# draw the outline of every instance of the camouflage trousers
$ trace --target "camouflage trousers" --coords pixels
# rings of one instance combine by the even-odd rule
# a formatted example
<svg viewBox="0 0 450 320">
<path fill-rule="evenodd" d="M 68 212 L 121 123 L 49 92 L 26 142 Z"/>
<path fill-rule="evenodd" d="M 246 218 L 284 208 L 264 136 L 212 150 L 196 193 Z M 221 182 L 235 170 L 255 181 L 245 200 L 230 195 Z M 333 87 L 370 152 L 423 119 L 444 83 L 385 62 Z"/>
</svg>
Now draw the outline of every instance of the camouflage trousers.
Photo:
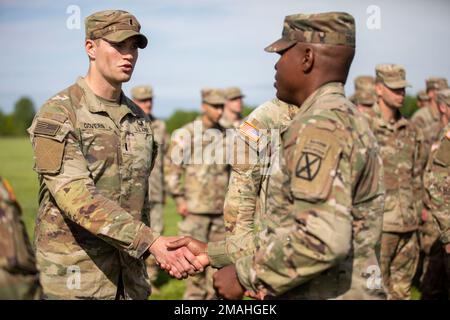
<svg viewBox="0 0 450 320">
<path fill-rule="evenodd" d="M 178 225 L 180 235 L 189 235 L 204 242 L 217 241 L 223 240 L 225 236 L 225 232 L 223 215 L 219 214 L 188 214 Z M 182 299 L 189 300 L 209 300 L 217 298 L 212 285 L 213 284 L 212 277 L 216 269 L 209 267 L 203 273 L 190 277 L 186 281 L 186 290 Z"/>
<path fill-rule="evenodd" d="M 164 207 L 163 203 L 150 203 L 150 225 L 153 230 L 162 234 L 163 233 L 164 225 L 163 219 Z M 152 287 L 156 287 L 156 282 L 160 269 L 157 265 L 154 256 L 150 255 L 146 261 L 147 271 Z"/>
<path fill-rule="evenodd" d="M 417 232 L 412 230 L 412 232 L 400 233 L 383 232 L 381 239 L 381 251 L 380 264 L 384 287 L 387 294 L 387 298 L 391 300 L 405 300 L 411 298 L 411 293 L 412 281 L 416 271 L 419 259 L 419 246 Z"/>
</svg>

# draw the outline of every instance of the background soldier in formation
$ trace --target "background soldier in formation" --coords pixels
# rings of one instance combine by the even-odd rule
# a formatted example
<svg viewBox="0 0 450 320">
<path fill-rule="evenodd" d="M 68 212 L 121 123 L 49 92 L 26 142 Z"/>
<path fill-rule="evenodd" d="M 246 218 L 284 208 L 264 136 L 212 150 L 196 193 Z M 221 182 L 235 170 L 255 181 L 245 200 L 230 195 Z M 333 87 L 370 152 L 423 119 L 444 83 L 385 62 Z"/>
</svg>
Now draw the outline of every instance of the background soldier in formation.
<svg viewBox="0 0 450 320">
<path fill-rule="evenodd" d="M 386 190 L 383 223 L 383 231 L 381 241 L 381 267 L 384 285 L 389 299 L 410 299 L 412 280 L 415 274 L 419 257 L 419 246 L 417 234 L 420 212 L 422 207 L 421 198 L 422 191 L 421 176 L 424 166 L 424 154 L 423 135 L 413 124 L 402 116 L 399 110 L 403 105 L 405 93 L 405 88 L 408 84 L 405 79 L 405 71 L 402 66 L 391 64 L 384 64 L 376 66 L 376 86 L 377 102 L 371 107 L 376 115 L 371 121 L 371 126 L 379 144 L 385 172 L 384 182 Z"/>
<path fill-rule="evenodd" d="M 14 192 L 8 181 L 0 176 L 0 300 L 9 299 L 19 300 L 40 299 L 42 292 L 39 281 L 39 274 L 36 266 L 35 255 L 23 222 L 21 208 L 17 200 Z"/>
<path fill-rule="evenodd" d="M 436 100 L 440 115 L 440 121 L 443 128 L 437 140 L 431 146 L 427 167 L 424 174 L 424 184 L 426 192 L 424 200 L 427 210 L 426 220 L 421 230 L 424 241 L 423 248 L 428 249 L 425 262 L 421 288 L 422 294 L 421 299 L 448 299 L 450 286 L 449 267 L 450 240 L 448 235 L 450 210 L 449 205 L 450 201 L 449 194 L 450 183 L 449 179 L 450 155 L 450 129 L 448 126 L 450 118 L 450 89 L 443 89 L 438 92 Z"/>
<path fill-rule="evenodd" d="M 355 87 L 355 91 L 353 95 L 349 98 L 356 106 L 358 110 L 364 113 L 368 113 L 372 117 L 375 115 L 371 107 L 375 103 L 376 99 L 375 88 L 375 81 L 374 77 L 370 76 L 358 76 L 354 81 Z"/>
<path fill-rule="evenodd" d="M 155 161 L 154 166 L 149 178 L 149 217 L 151 229 L 162 234 L 164 229 L 164 222 L 163 218 L 165 198 L 164 165 L 164 160 L 166 153 L 169 139 L 164 121 L 156 118 L 152 115 L 153 105 L 153 89 L 149 86 L 136 86 L 131 91 L 133 102 L 141 108 L 151 121 L 151 127 L 153 131 L 154 138 L 158 148 L 158 153 Z M 156 282 L 160 268 L 158 267 L 155 258 L 150 255 L 146 261 L 147 266 L 147 270 L 154 293 L 156 288 Z"/>
<path fill-rule="evenodd" d="M 225 102 L 224 90 L 216 89 L 203 89 L 201 94 L 202 98 L 202 115 L 175 132 L 172 139 L 168 154 L 168 164 L 166 177 L 168 190 L 174 198 L 177 206 L 177 211 L 184 218 L 179 224 L 179 235 L 188 235 L 205 242 L 223 240 L 224 234 L 223 210 L 224 200 L 229 178 L 229 166 L 225 162 L 225 139 L 223 139 L 224 130 L 219 124 Z M 214 291 L 212 287 L 212 268 L 208 268 L 205 272 L 189 278 L 187 282 L 187 287 L 183 299 L 211 299 L 215 297 Z M 182 153 L 182 158 L 176 158 L 178 153 Z"/>
<path fill-rule="evenodd" d="M 230 87 L 226 89 L 225 88 L 224 92 L 226 100 L 224 107 L 222 116 L 219 123 L 223 128 L 237 128 L 241 125 L 243 117 L 242 113 L 243 111 L 243 99 L 245 96 L 238 87 Z"/>
</svg>

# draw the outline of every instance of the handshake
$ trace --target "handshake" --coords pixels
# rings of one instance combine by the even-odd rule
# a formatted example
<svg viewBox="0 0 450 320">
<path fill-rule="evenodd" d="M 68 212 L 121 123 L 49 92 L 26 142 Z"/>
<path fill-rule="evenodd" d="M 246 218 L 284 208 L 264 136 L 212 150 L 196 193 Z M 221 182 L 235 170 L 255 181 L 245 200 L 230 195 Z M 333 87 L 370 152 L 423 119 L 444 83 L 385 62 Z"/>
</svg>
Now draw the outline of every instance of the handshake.
<svg viewBox="0 0 450 320">
<path fill-rule="evenodd" d="M 166 271 L 171 276 L 178 279 L 183 279 L 204 271 L 210 264 L 210 260 L 207 253 L 207 243 L 198 240 L 187 236 L 181 237 L 159 237 L 149 248 L 150 253 L 153 254 L 160 268 Z M 237 275 L 234 265 L 229 265 L 216 272 L 213 277 L 213 285 L 218 296 L 227 299 L 241 299 L 245 295 L 257 299 L 263 299 L 262 294 L 246 291 L 239 281 Z"/>
</svg>

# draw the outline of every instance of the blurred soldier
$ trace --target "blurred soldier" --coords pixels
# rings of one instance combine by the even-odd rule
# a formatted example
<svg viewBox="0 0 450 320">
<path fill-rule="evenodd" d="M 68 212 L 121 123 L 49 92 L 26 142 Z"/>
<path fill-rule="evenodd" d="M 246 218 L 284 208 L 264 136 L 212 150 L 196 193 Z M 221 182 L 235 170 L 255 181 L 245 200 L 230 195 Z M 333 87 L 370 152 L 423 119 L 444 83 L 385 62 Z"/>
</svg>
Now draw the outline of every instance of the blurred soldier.
<svg viewBox="0 0 450 320">
<path fill-rule="evenodd" d="M 262 297 L 317 299 L 338 298 L 358 299 L 379 298 L 382 293 L 379 280 L 374 273 L 379 272 L 375 246 L 381 234 L 383 199 L 383 171 L 376 141 L 365 119 L 344 96 L 344 85 L 354 54 L 354 18 L 346 13 L 333 12 L 320 14 L 298 14 L 285 17 L 283 37 L 265 49 L 270 52 L 278 52 L 281 56 L 275 67 L 277 71 L 276 78 L 277 98 L 300 107 L 291 124 L 281 132 L 282 142 L 279 167 L 274 161 L 270 163 L 272 170 L 267 182 L 267 194 L 263 195 L 267 208 L 262 208 L 260 218 L 255 222 L 262 225 L 257 237 L 257 248 L 255 253 L 238 259 L 235 264 L 223 268 L 214 275 L 214 284 L 220 295 L 228 299 L 236 299 L 241 297 L 245 289 L 255 296 Z M 185 244 L 204 258 L 204 245 L 193 239 L 182 239 L 168 245 Z M 258 131 L 250 134 L 258 135 Z"/>
<path fill-rule="evenodd" d="M 423 131 L 425 141 L 425 149 L 428 154 L 430 147 L 437 139 L 439 134 L 442 129 L 439 112 L 436 99 L 438 90 L 449 88 L 448 87 L 447 79 L 443 78 L 436 77 L 432 77 L 426 80 L 426 90 L 430 100 L 426 107 L 420 109 L 415 112 L 412 117 L 411 120 L 415 125 Z"/>
<path fill-rule="evenodd" d="M 35 163 L 34 169 L 38 174 L 40 187 L 39 196 L 39 209 L 36 225 L 36 256 L 45 297 L 52 299 L 146 299 L 150 293 L 150 285 L 144 261 L 151 252 L 160 263 L 171 264 L 171 273 L 179 279 L 196 270 L 189 261 L 195 264 L 195 257 L 187 251 L 167 251 L 166 246 L 168 239 L 149 228 L 148 213 L 148 178 L 154 162 L 156 151 L 150 120 L 141 109 L 125 96 L 121 89 L 122 83 L 130 80 L 138 55 L 138 48 L 145 48 L 148 40 L 140 31 L 140 24 L 134 16 L 127 12 L 119 10 L 108 10 L 94 13 L 86 18 L 86 34 L 85 49 L 89 59 L 89 69 L 85 78 L 81 77 L 72 85 L 51 98 L 42 106 L 28 130 L 34 151 Z"/>
<path fill-rule="evenodd" d="M 175 200 L 178 213 L 184 218 L 179 224 L 179 234 L 192 236 L 203 241 L 219 241 L 224 239 L 223 205 L 229 178 L 229 166 L 224 162 L 225 148 L 224 130 L 219 124 L 225 102 L 224 90 L 214 89 L 202 89 L 202 115 L 192 122 L 177 130 L 173 135 L 168 154 L 168 167 L 166 173 L 166 180 L 168 190 Z M 212 268 L 208 268 L 205 272 L 188 279 L 184 299 L 211 299 L 215 296 L 212 287 Z M 181 153 L 183 157 L 176 157 Z"/>
<path fill-rule="evenodd" d="M 377 102 L 371 107 L 377 116 L 371 120 L 372 129 L 379 143 L 384 166 L 386 195 L 381 244 L 381 267 L 384 285 L 390 299 L 409 299 L 411 294 L 411 283 L 417 267 L 419 256 L 419 247 L 417 233 L 421 208 L 421 175 L 424 167 L 423 140 L 422 133 L 410 122 L 401 115 L 399 110 L 403 105 L 405 94 L 405 88 L 408 84 L 405 79 L 405 71 L 402 66 L 391 64 L 383 64 L 376 67 L 376 86 Z"/>
<path fill-rule="evenodd" d="M 359 76 L 354 80 L 355 86 L 355 91 L 354 95 L 350 99 L 356 106 L 359 111 L 366 113 L 370 116 L 374 117 L 374 113 L 371 108 L 373 104 L 374 104 L 376 100 L 375 89 L 375 81 L 374 77 L 370 76 Z"/>
<path fill-rule="evenodd" d="M 168 135 L 166 131 L 166 127 L 164 121 L 155 118 L 152 113 L 153 107 L 153 89 L 149 86 L 136 86 L 131 91 L 133 102 L 141 108 L 151 121 L 151 127 L 153 131 L 154 138 L 158 146 L 158 154 L 155 160 L 155 163 L 149 179 L 149 185 L 150 225 L 155 232 L 162 234 L 164 229 L 163 214 L 165 199 L 165 194 L 164 171 L 163 167 L 164 159 L 167 147 Z M 158 277 L 159 268 L 153 256 L 150 256 L 146 261 L 148 274 L 153 288 L 156 288 L 156 281 Z"/>
<path fill-rule="evenodd" d="M 431 102 L 431 98 L 430 97 L 425 90 L 421 90 L 417 93 L 416 97 L 417 105 L 419 109 L 421 108 L 428 107 L 429 103 Z"/>
<path fill-rule="evenodd" d="M 448 125 L 450 118 L 450 89 L 443 89 L 438 92 L 437 99 L 438 106 L 441 116 L 440 118 L 442 127 L 447 129 L 442 130 L 438 140 L 432 144 L 428 161 L 427 168 L 424 174 L 424 185 L 426 191 L 424 201 L 427 208 L 427 218 L 422 230 L 422 238 L 427 241 L 422 245 L 427 249 L 421 288 L 421 299 L 429 300 L 432 299 L 449 299 L 449 285 L 450 277 L 449 268 L 450 238 L 448 235 L 449 230 L 450 202 L 449 192 L 450 184 L 449 175 L 450 161 L 450 129 Z M 425 226 L 430 226 L 426 230 Z"/>
<path fill-rule="evenodd" d="M 242 122 L 243 100 L 244 96 L 239 87 L 231 87 L 226 89 L 225 90 L 225 95 L 226 101 L 224 107 L 223 113 L 219 123 L 222 127 L 227 128 L 236 128 L 240 126 Z"/>
<path fill-rule="evenodd" d="M 17 300 L 32 299 L 37 299 L 41 298 L 42 291 L 39 282 L 39 276 L 33 250 L 21 216 L 22 216 L 21 209 L 18 203 L 12 188 L 6 179 L 0 177 L 0 300 L 11 299 Z"/>
</svg>

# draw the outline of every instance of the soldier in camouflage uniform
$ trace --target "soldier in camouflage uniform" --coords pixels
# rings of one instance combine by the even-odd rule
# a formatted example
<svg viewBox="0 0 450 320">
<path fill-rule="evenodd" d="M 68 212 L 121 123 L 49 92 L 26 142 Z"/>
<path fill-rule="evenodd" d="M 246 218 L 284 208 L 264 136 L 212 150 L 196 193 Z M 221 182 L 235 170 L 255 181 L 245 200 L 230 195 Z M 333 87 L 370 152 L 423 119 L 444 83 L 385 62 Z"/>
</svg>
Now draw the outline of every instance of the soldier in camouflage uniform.
<svg viewBox="0 0 450 320">
<path fill-rule="evenodd" d="M 419 109 L 424 107 L 428 107 L 431 101 L 431 99 L 430 97 L 425 90 L 421 90 L 417 93 L 416 97 L 417 105 Z"/>
<path fill-rule="evenodd" d="M 230 87 L 226 89 L 225 88 L 224 92 L 226 100 L 224 107 L 223 113 L 219 123 L 223 128 L 237 128 L 241 125 L 243 117 L 242 115 L 243 107 L 243 99 L 245 96 L 242 92 L 239 87 Z"/>
<path fill-rule="evenodd" d="M 22 213 L 13 190 L 8 181 L 0 176 L 0 300 L 11 299 L 17 300 L 32 299 L 40 299 L 42 292 L 39 281 L 39 274 L 36 265 L 35 256 L 27 233 L 22 218 Z"/>
<path fill-rule="evenodd" d="M 431 258 L 436 262 L 440 260 L 442 265 L 441 254 L 441 246 L 436 242 L 439 237 L 439 232 L 437 227 L 428 211 L 429 209 L 427 199 L 424 199 L 424 207 L 422 211 L 419 229 L 419 240 L 423 258 L 421 284 L 422 298 L 427 299 L 433 299 L 433 296 L 440 296 L 447 293 L 439 289 L 442 282 L 439 277 L 441 273 L 431 270 L 428 272 L 428 265 Z M 443 129 L 443 126 L 437 102 L 437 92 L 442 89 L 448 88 L 447 79 L 438 77 L 433 77 L 426 80 L 426 92 L 429 100 L 424 102 L 424 106 L 413 114 L 412 121 L 417 127 L 421 128 L 424 134 L 426 157 L 430 153 L 432 145 L 438 141 L 440 131 Z M 427 278 L 425 282 L 423 278 Z"/>
<path fill-rule="evenodd" d="M 383 204 L 383 171 L 376 141 L 365 119 L 345 97 L 343 87 L 354 53 L 354 18 L 348 14 L 335 12 L 309 15 L 299 14 L 286 17 L 282 38 L 265 50 L 280 53 L 281 57 L 276 66 L 277 72 L 276 79 L 277 97 L 300 107 L 290 126 L 281 130 L 282 144 L 279 167 L 271 160 L 267 184 L 267 193 L 261 196 L 264 206 L 254 224 L 259 224 L 256 238 L 256 253 L 238 259 L 235 265 L 224 267 L 216 273 L 214 284 L 220 295 L 226 298 L 241 298 L 244 289 L 265 297 L 322 299 L 331 298 L 377 298 L 383 295 L 376 273 L 379 269 L 375 247 L 381 232 Z M 300 67 L 297 61 L 304 61 Z"/>
<path fill-rule="evenodd" d="M 430 157 L 424 177 L 425 188 L 430 197 L 431 201 L 430 211 L 439 228 L 440 234 L 440 243 L 443 247 L 442 253 L 445 271 L 441 269 L 441 272 L 445 272 L 441 286 L 447 289 L 447 300 L 450 296 L 450 220 L 450 123 L 444 129 L 438 142 Z M 447 92 L 447 99 L 450 99 L 450 92 Z"/>
<path fill-rule="evenodd" d="M 154 138 L 158 146 L 158 154 L 155 160 L 155 163 L 149 179 L 149 185 L 150 227 L 156 232 L 162 234 L 164 229 L 163 214 L 165 199 L 164 166 L 163 165 L 167 147 L 168 136 L 165 123 L 161 120 L 154 117 L 152 113 L 153 107 L 153 89 L 149 86 L 136 86 L 131 91 L 133 102 L 143 110 L 151 120 L 151 127 L 153 131 Z M 148 274 L 153 288 L 155 288 L 155 283 L 158 277 L 159 268 L 153 256 L 150 256 L 146 261 Z"/>
<path fill-rule="evenodd" d="M 428 215 L 425 225 L 431 225 L 433 232 L 423 233 L 429 235 L 428 239 L 432 238 L 434 242 L 427 248 L 429 249 L 423 276 L 421 288 L 422 294 L 421 299 L 449 299 L 450 280 L 449 259 L 450 248 L 448 235 L 450 210 L 448 205 L 449 201 L 448 191 L 450 184 L 449 177 L 450 157 L 450 132 L 449 124 L 450 116 L 450 89 L 438 90 L 437 102 L 440 113 L 441 124 L 443 128 L 437 141 L 432 144 L 426 170 L 424 174 L 424 184 L 426 192 L 424 199 Z"/>
<path fill-rule="evenodd" d="M 354 80 L 355 88 L 355 93 L 350 99 L 356 106 L 360 112 L 368 113 L 372 117 L 374 114 L 371 107 L 375 102 L 376 98 L 375 91 L 375 81 L 374 77 L 370 76 L 359 76 Z"/>
<path fill-rule="evenodd" d="M 151 291 L 144 260 L 151 252 L 159 262 L 172 265 L 171 274 L 181 278 L 194 270 L 189 261 L 195 264 L 195 257 L 186 251 L 168 252 L 165 244 L 168 240 L 149 228 L 148 213 L 148 180 L 156 152 L 150 119 L 130 100 L 122 92 L 121 85 L 130 79 L 137 57 L 137 48 L 146 48 L 147 38 L 140 33 L 140 25 L 134 16 L 127 12 L 118 10 L 109 10 L 95 13 L 86 18 L 86 37 L 85 48 L 89 58 L 89 70 L 87 76 L 78 78 L 76 83 L 49 99 L 40 109 L 28 130 L 34 151 L 35 164 L 34 169 L 38 174 L 40 189 L 35 241 L 37 261 L 45 296 L 50 299 L 146 299 Z"/>
<path fill-rule="evenodd" d="M 432 77 L 426 80 L 426 91 L 430 99 L 429 103 L 428 103 L 413 114 L 411 120 L 417 127 L 422 129 L 424 135 L 425 141 L 425 149 L 428 151 L 433 143 L 438 139 L 439 134 L 442 129 L 439 112 L 436 99 L 438 91 L 444 89 L 448 88 L 448 84 L 445 78 L 436 77 Z"/>
<path fill-rule="evenodd" d="M 405 93 L 405 88 L 408 84 L 405 79 L 405 70 L 399 65 L 385 64 L 376 66 L 376 84 L 377 102 L 371 107 L 376 115 L 373 119 L 369 117 L 372 129 L 379 143 L 384 166 L 386 195 L 381 246 L 381 267 L 384 285 L 390 299 L 410 299 L 411 285 L 419 259 L 419 247 L 417 233 L 421 208 L 421 176 L 424 166 L 423 134 L 413 124 L 402 116 L 399 110 L 403 105 Z"/>
<path fill-rule="evenodd" d="M 202 109 L 203 113 L 200 117 L 174 132 L 169 149 L 166 175 L 167 189 L 174 198 L 177 206 L 178 213 L 184 217 L 178 226 L 180 235 L 189 235 L 202 241 L 221 241 L 224 237 L 223 206 L 229 178 L 229 166 L 221 155 L 225 156 L 225 148 L 224 129 L 218 124 L 222 114 L 225 98 L 223 90 L 207 88 L 202 90 Z M 212 269 L 208 268 L 205 272 L 188 279 L 184 299 L 214 299 L 214 291 L 212 287 Z"/>
</svg>

